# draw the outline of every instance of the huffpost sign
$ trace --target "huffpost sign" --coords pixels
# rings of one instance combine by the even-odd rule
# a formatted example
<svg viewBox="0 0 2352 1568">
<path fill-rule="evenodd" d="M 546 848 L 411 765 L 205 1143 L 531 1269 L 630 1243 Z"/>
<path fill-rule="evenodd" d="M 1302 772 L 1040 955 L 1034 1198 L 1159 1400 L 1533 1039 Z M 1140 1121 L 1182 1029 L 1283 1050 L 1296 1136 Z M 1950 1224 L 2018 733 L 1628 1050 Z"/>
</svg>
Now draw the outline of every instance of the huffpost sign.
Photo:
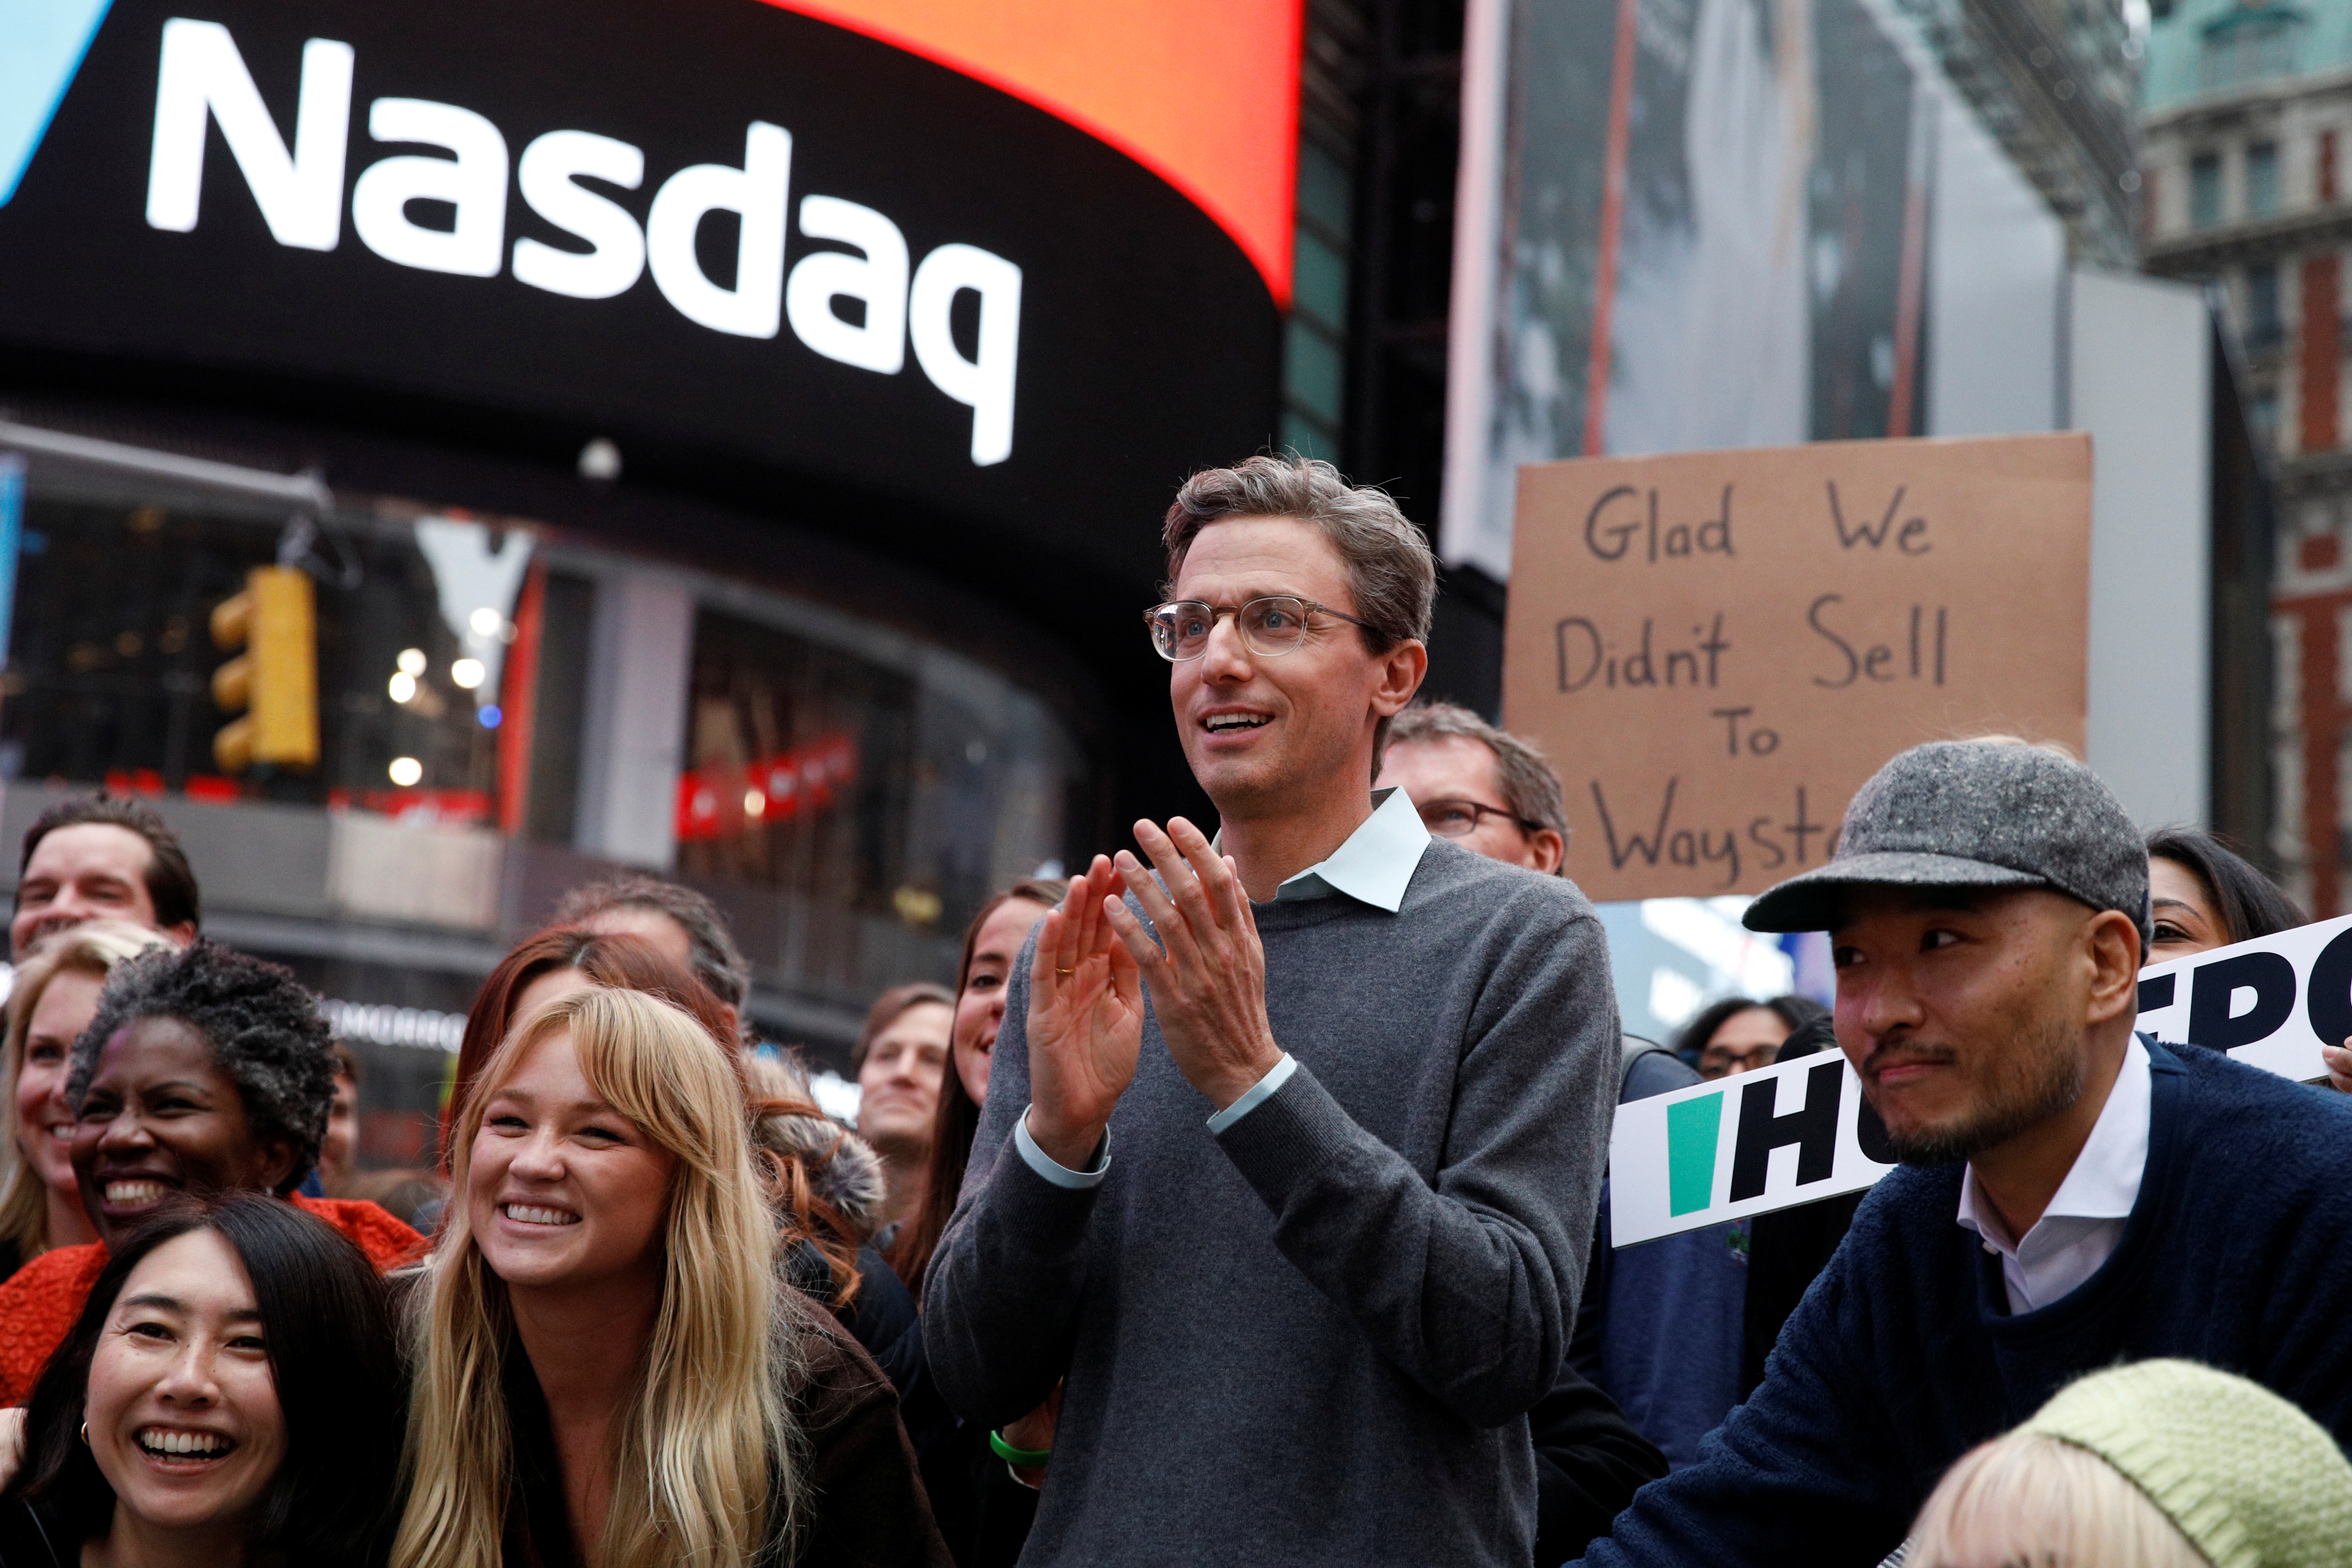
<svg viewBox="0 0 2352 1568">
<path fill-rule="evenodd" d="M 1859 1079 L 1842 1054 L 1822 1054 L 1619 1106 L 1611 1151 L 1612 1236 L 1620 1247 L 1869 1187 L 1895 1165 L 1883 1127 L 1863 1096 Z"/>
<path fill-rule="evenodd" d="M 1895 1154 L 1853 1070 L 1841 1054 L 1811 1057 L 1620 1106 L 1612 1142 L 1612 1233 L 1620 1247 L 1867 1188 L 1895 1166 Z M 2352 1038 L 2352 915 L 2147 967 L 2140 975 L 2138 1029 L 2157 1040 L 2186 1048 L 2220 1048 L 2246 1064 L 2306 1082 L 2325 1077 L 2319 1048 Z"/>
</svg>

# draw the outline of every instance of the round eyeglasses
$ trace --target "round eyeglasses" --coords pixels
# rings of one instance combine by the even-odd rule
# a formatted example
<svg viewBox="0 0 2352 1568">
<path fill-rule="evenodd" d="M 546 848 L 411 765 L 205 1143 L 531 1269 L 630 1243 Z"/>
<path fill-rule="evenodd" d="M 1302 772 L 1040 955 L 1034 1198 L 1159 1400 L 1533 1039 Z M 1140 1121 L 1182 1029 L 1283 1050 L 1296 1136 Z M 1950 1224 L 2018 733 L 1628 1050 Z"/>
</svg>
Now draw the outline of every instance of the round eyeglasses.
<svg viewBox="0 0 2352 1568">
<path fill-rule="evenodd" d="M 1375 630 L 1370 624 L 1348 614 L 1296 595 L 1272 595 L 1254 599 L 1239 606 L 1213 606 L 1199 601 L 1181 601 L 1160 605 L 1143 613 L 1155 649 L 1170 662 L 1184 662 L 1204 656 L 1217 619 L 1231 614 L 1247 648 L 1258 657 L 1279 657 L 1296 650 L 1304 640 L 1310 614 L 1324 614 L 1365 629 Z"/>
<path fill-rule="evenodd" d="M 1417 809 L 1428 831 L 1434 836 L 1454 838 L 1467 837 L 1475 831 L 1486 816 L 1496 816 L 1515 823 L 1528 833 L 1538 832 L 1545 825 L 1517 817 L 1506 809 L 1472 801 L 1454 799 L 1434 799 L 1420 804 Z"/>
</svg>

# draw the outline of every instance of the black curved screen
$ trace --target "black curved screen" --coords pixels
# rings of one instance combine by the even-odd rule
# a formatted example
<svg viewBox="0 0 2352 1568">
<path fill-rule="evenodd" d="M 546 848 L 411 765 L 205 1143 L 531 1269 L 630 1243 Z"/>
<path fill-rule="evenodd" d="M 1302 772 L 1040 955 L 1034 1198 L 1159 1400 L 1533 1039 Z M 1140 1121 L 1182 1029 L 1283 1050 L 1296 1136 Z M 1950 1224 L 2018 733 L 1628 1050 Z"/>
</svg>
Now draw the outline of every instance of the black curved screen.
<svg viewBox="0 0 2352 1568">
<path fill-rule="evenodd" d="M 1047 113 L 955 72 L 854 34 L 750 0 L 673 0 L 661 5 L 515 0 L 497 5 L 210 3 L 185 11 L 143 0 L 35 0 L 53 25 L 26 78 L 64 87 L 47 129 L 0 126 L 0 191 L 16 163 L 22 175 L 0 207 L 0 344 L 223 374 L 230 398 L 258 386 L 315 401 L 405 399 L 724 458 L 937 509 L 1127 574 L 1150 566 L 1153 521 L 1189 467 L 1233 460 L 1267 440 L 1274 410 L 1280 319 L 1263 279 L 1219 226 L 1144 167 Z M 803 290 L 834 323 L 785 309 L 795 268 L 825 250 Z M 876 280 L 876 304 L 824 292 L 843 279 Z M 66 58 L 77 25 L 89 38 L 78 67 Z M 633 273 L 630 233 L 655 253 Z"/>
</svg>

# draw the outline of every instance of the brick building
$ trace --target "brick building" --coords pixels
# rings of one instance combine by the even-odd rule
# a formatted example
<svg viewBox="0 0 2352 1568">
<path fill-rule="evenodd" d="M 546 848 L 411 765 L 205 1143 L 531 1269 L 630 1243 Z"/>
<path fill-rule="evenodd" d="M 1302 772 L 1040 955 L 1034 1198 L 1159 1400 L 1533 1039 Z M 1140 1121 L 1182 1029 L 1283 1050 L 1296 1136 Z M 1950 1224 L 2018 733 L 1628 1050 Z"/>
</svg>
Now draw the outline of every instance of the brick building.
<svg viewBox="0 0 2352 1568">
<path fill-rule="evenodd" d="M 2352 737 L 2352 563 L 2345 544 L 2352 519 L 2352 429 L 2346 425 L 2345 263 L 2352 234 L 2352 5 L 2187 0 L 2162 7 L 2151 19 L 2142 88 L 2140 220 L 2144 266 L 2160 276 L 2204 281 L 2216 289 L 2244 359 L 2240 369 L 2249 422 L 2273 458 L 2279 531 L 2272 606 L 2277 659 L 2273 727 L 2276 795 L 2271 846 L 2286 886 L 2318 918 L 2352 908 L 2352 773 L 2345 754 Z"/>
</svg>

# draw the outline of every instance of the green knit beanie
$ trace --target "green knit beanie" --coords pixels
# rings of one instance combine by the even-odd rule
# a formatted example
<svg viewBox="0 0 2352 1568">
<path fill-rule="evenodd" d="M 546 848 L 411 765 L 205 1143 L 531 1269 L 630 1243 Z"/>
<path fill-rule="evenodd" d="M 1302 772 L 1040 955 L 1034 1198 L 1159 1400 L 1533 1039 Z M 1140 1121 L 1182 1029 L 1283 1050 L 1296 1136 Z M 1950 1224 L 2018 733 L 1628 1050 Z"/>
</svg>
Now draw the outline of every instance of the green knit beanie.
<svg viewBox="0 0 2352 1568">
<path fill-rule="evenodd" d="M 2250 1381 L 2183 1360 L 2153 1360 L 2087 1375 L 2057 1393 L 2021 1430 L 2046 1435 L 2095 1453 L 2137 1486 L 2217 1568 L 2335 1568 L 2352 1563 L 2352 1467 L 2329 1434 L 2295 1405 Z"/>
</svg>

